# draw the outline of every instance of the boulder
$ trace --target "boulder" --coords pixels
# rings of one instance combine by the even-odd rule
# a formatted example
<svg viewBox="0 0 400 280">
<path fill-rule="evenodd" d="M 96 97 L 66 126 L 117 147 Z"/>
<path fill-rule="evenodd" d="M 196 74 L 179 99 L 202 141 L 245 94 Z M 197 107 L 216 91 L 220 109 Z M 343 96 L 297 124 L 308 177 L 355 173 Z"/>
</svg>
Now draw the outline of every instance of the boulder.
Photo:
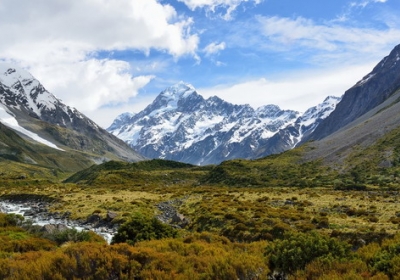
<svg viewBox="0 0 400 280">
<path fill-rule="evenodd" d="M 189 224 L 189 221 L 184 215 L 177 212 L 172 216 L 172 218 L 171 223 L 179 225 L 182 229 L 183 228 Z"/>
<path fill-rule="evenodd" d="M 55 232 L 61 232 L 66 230 L 69 228 L 66 225 L 62 224 L 45 224 L 41 229 L 41 231 L 46 233 L 53 234 Z"/>
<path fill-rule="evenodd" d="M 107 214 L 106 218 L 107 222 L 110 222 L 115 219 L 118 215 L 118 214 L 114 212 L 108 211 Z"/>
<path fill-rule="evenodd" d="M 52 233 L 56 230 L 56 226 L 53 224 L 48 224 L 44 225 L 41 229 L 42 232 L 49 233 L 51 234 Z"/>
<path fill-rule="evenodd" d="M 99 215 L 95 214 L 91 215 L 90 215 L 87 219 L 86 223 L 91 224 L 96 224 L 100 222 L 101 218 Z"/>
</svg>

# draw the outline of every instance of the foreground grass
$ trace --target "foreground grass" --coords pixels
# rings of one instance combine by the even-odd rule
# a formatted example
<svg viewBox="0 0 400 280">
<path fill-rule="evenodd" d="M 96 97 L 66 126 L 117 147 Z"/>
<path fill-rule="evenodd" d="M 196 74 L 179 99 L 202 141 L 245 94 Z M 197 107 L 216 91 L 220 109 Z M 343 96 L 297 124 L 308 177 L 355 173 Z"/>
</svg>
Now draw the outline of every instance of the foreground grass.
<svg viewBox="0 0 400 280">
<path fill-rule="evenodd" d="M 123 219 L 129 219 L 133 212 L 154 216 L 157 212 L 156 203 L 167 200 L 178 200 L 184 202 L 175 206 L 191 220 L 187 228 L 179 231 L 178 238 L 137 242 L 133 246 L 125 244 L 107 245 L 94 239 L 84 242 L 70 242 L 59 244 L 13 225 L 7 225 L 8 220 L 0 220 L 0 279 L 265 279 L 269 276 L 285 275 L 292 279 L 395 279 L 400 272 L 398 264 L 398 249 L 400 245 L 400 237 L 395 235 L 397 225 L 386 218 L 397 213 L 397 197 L 384 192 L 365 192 L 334 191 L 329 189 L 306 189 L 284 188 L 253 189 L 216 187 L 179 187 L 121 190 L 94 189 L 68 184 L 60 184 L 35 189 L 35 195 L 54 196 L 53 211 L 73 211 L 77 218 L 93 212 L 103 215 L 110 209 L 117 212 Z M 375 223 L 367 222 L 370 214 L 353 214 L 367 207 L 374 212 L 373 216 L 379 218 Z M 338 211 L 338 206 L 346 205 L 347 212 Z"/>
</svg>

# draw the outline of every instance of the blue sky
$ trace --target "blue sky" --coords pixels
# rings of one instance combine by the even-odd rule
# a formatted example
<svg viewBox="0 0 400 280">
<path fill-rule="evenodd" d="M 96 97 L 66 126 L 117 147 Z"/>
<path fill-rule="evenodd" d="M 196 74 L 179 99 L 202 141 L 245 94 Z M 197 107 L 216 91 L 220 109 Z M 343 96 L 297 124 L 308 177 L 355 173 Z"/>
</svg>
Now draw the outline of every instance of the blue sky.
<svg viewBox="0 0 400 280">
<path fill-rule="evenodd" d="M 118 114 L 128 111 L 138 112 L 151 102 L 163 89 L 180 81 L 190 82 L 204 97 L 216 95 L 232 103 L 241 104 L 247 103 L 255 107 L 268 104 L 277 104 L 282 108 L 302 111 L 321 102 L 328 95 L 340 96 L 366 74 L 400 42 L 400 0 L 394 0 L 278 0 L 82 0 L 1 0 L 0 5 L 0 28 L 3 38 L 0 43 L 0 60 L 15 63 L 27 69 L 42 82 L 45 87 L 67 104 L 77 108 L 102 126 L 107 127 Z"/>
</svg>

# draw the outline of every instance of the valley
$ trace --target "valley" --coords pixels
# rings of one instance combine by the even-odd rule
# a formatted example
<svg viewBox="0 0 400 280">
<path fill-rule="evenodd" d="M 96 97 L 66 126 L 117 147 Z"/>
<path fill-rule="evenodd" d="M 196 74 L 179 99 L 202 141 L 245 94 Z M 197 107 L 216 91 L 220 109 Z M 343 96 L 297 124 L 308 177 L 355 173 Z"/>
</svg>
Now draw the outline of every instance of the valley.
<svg viewBox="0 0 400 280">
<path fill-rule="evenodd" d="M 0 279 L 281 279 L 397 279 L 400 274 L 399 256 L 400 240 L 400 124 L 399 45 L 372 72 L 346 92 L 341 99 L 328 97 L 323 104 L 310 108 L 307 114 L 281 110 L 276 106 L 263 106 L 256 110 L 249 107 L 229 104 L 215 97 L 205 100 L 189 85 L 181 83 L 164 90 L 147 109 L 138 114 L 124 114 L 115 121 L 113 133 L 133 137 L 125 142 L 98 126 L 75 109 L 61 103 L 27 72 L 8 67 L 0 81 L 0 99 L 2 108 L 0 130 L 0 196 L 4 213 L 0 213 Z M 191 147 L 172 161 L 165 152 L 194 143 Z M 141 147 L 150 152 L 148 159 L 132 149 L 132 138 L 145 145 Z M 24 217 L 7 210 L 18 204 L 28 209 Z M 219 146 L 199 145 L 205 139 Z M 208 158 L 203 152 L 219 151 Z M 206 107 L 211 110 L 200 112 L 195 110 Z M 157 149 L 161 154 L 149 156 Z M 37 225 L 30 217 L 41 221 Z M 98 230 L 108 238 L 97 235 Z"/>
<path fill-rule="evenodd" d="M 2 0 L 0 4 L 0 262 L 0 280 L 400 280 L 400 0 L 286 1 L 250 0 L 106 0 L 54 1 Z"/>
<path fill-rule="evenodd" d="M 67 262 L 74 254 L 100 262 L 97 250 L 105 251 L 111 259 L 97 266 L 108 265 L 110 270 L 120 269 L 117 273 L 119 279 L 138 277 L 142 279 L 154 279 L 158 274 L 161 279 L 209 279 L 220 279 L 229 279 L 240 272 L 241 279 L 263 279 L 285 275 L 299 279 L 307 279 L 312 275 L 328 275 L 339 277 L 352 277 L 361 271 L 364 279 L 391 279 L 386 277 L 397 274 L 394 258 L 384 259 L 392 267 L 390 271 L 379 266 L 382 260 L 372 256 L 383 254 L 397 243 L 400 220 L 400 193 L 396 175 L 397 166 L 384 173 L 369 169 L 370 176 L 363 181 L 352 171 L 338 175 L 335 170 L 326 167 L 319 162 L 298 163 L 307 150 L 303 147 L 277 155 L 253 161 L 242 160 L 228 161 L 216 166 L 206 166 L 202 167 L 165 160 L 152 160 L 135 163 L 109 162 L 95 166 L 58 181 L 36 184 L 25 178 L 10 180 L 0 188 L 0 198 L 28 201 L 34 197 L 42 197 L 49 201 L 49 211 L 61 216 L 68 212 L 69 221 L 85 221 L 97 216 L 99 220 L 106 220 L 109 212 L 115 213 L 112 223 L 118 228 L 136 221 L 163 220 L 165 237 L 137 237 L 131 240 L 127 232 L 124 240 L 133 246 L 117 244 L 99 246 L 102 242 L 92 237 L 79 238 L 71 234 L 58 242 L 69 242 L 57 249 L 57 257 Z M 290 238 L 316 238 L 321 242 L 340 242 L 334 246 L 342 246 L 346 253 L 341 258 L 334 254 L 328 261 L 323 258 L 327 252 L 309 260 L 302 266 L 300 262 L 295 270 L 286 268 L 284 259 L 275 260 L 284 253 L 279 251 L 284 241 Z M 41 252 L 34 263 L 47 262 L 46 266 L 36 272 L 40 275 L 55 269 L 56 260 L 46 253 L 47 248 L 27 249 Z M 22 275 L 33 268 L 18 261 L 23 256 L 30 257 L 29 252 L 2 259 L 4 267 L 9 267 L 8 260 L 13 260 L 15 270 Z M 8 237 L 3 244 L 12 244 L 15 228 L 6 227 L 1 229 Z M 22 224 L 29 236 L 53 239 Z M 78 268 L 75 275 L 82 278 L 94 274 L 94 270 Z M 164 214 L 166 204 L 169 210 L 180 214 L 178 220 Z M 338 272 L 337 267 L 345 258 L 347 264 Z M 375 177 L 384 178 L 378 185 L 371 182 Z M 11 275 L 5 269 L 0 271 L 6 279 Z M 273 257 L 267 254 L 272 247 L 277 251 Z M 140 233 L 151 232 L 150 226 L 145 226 Z M 68 278 L 70 274 L 63 272 L 62 277 Z M 115 264 L 114 258 L 123 263 Z M 8 256 L 15 254 L 9 251 Z"/>
</svg>

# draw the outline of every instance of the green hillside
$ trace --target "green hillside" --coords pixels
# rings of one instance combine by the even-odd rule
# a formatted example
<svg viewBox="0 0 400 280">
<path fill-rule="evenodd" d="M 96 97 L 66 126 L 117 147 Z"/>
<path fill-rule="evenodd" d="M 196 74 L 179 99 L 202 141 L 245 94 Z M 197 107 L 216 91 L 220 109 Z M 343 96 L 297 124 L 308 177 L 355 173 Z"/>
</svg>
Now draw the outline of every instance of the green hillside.
<svg viewBox="0 0 400 280">
<path fill-rule="evenodd" d="M 101 186 L 113 184 L 113 185 L 136 186 L 169 185 L 171 184 L 190 185 L 197 181 L 209 168 L 207 167 L 198 167 L 188 164 L 165 160 L 154 159 L 135 163 L 128 163 L 113 161 L 107 162 L 99 165 L 95 165 L 87 169 L 78 172 L 64 181 L 66 183 L 76 183 Z"/>
<path fill-rule="evenodd" d="M 89 167 L 95 162 L 91 159 L 97 160 L 99 156 L 63 147 L 64 150 L 60 150 L 54 149 L 42 144 L 22 138 L 16 133 L 7 127 L 0 123 L 0 163 L 7 166 L 6 173 L 11 173 L 10 177 L 20 176 L 17 174 L 24 174 L 24 177 L 32 179 L 41 176 L 55 180 L 59 180 L 59 174 L 65 174 L 64 177 L 71 173 L 76 172 Z M 35 174 L 39 172 L 41 175 Z"/>
</svg>

